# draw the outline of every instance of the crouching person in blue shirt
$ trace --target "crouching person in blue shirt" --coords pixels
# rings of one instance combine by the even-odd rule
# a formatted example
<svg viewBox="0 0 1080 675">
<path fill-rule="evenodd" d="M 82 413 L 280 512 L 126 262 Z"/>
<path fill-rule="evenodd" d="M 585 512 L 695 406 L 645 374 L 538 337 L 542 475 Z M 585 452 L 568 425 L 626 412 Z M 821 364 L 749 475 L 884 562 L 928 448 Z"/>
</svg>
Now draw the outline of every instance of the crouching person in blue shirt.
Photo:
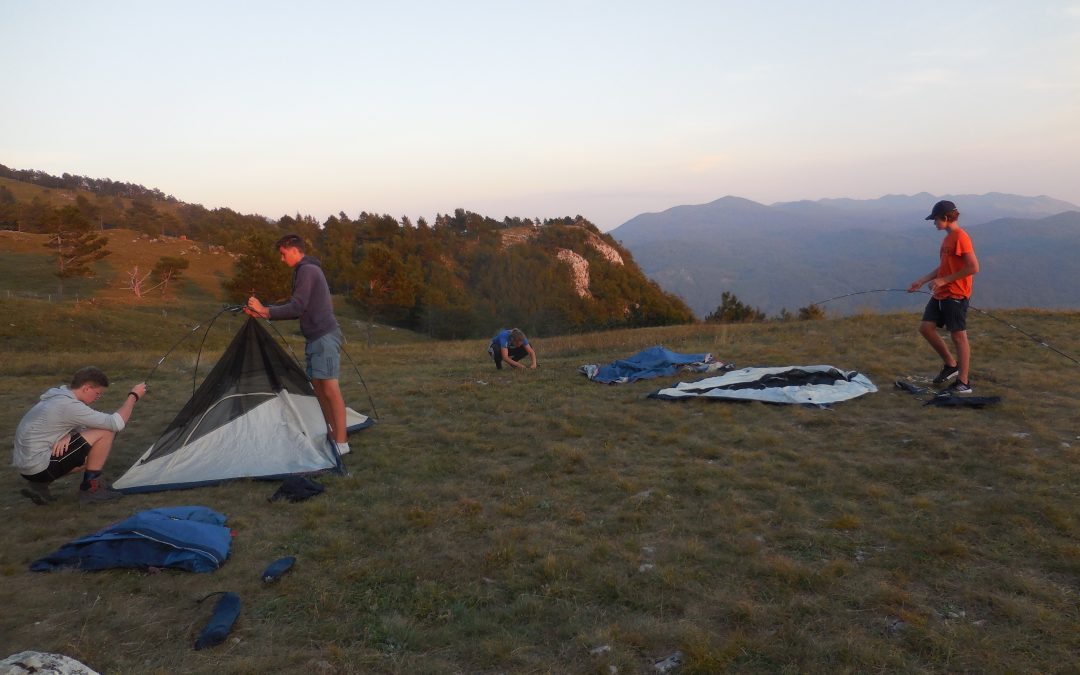
<svg viewBox="0 0 1080 675">
<path fill-rule="evenodd" d="M 80 501 L 86 503 L 106 501 L 122 497 L 120 492 L 112 490 L 101 475 L 116 434 L 125 428 L 136 404 L 146 393 L 146 383 L 134 384 L 119 409 L 112 413 L 99 412 L 90 407 L 109 385 L 108 377 L 100 369 L 90 366 L 76 371 L 69 387 L 54 387 L 42 394 L 39 401 L 23 417 L 15 431 L 13 465 L 29 483 L 21 492 L 38 504 L 45 504 L 54 499 L 49 489 L 50 484 L 65 475 L 78 471 L 84 471 L 79 491 Z"/>
<path fill-rule="evenodd" d="M 515 368 L 523 369 L 527 367 L 521 362 L 527 354 L 531 358 L 531 363 L 528 367 L 532 369 L 537 369 L 537 360 L 535 352 L 524 333 L 516 328 L 501 330 L 493 339 L 488 349 L 497 369 L 501 369 L 504 362 Z"/>
</svg>

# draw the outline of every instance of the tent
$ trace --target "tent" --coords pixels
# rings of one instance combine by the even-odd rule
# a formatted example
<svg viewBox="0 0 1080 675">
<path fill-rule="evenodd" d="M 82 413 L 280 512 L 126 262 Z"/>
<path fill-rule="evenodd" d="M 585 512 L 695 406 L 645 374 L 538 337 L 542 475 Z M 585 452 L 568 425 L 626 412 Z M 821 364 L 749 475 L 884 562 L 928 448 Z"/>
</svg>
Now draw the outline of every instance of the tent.
<svg viewBox="0 0 1080 675">
<path fill-rule="evenodd" d="M 666 400 L 680 400 L 692 397 L 733 400 L 755 400 L 764 402 L 824 406 L 877 391 L 876 387 L 867 377 L 856 371 L 844 371 L 829 365 L 787 366 L 764 368 L 745 368 L 695 382 L 683 383 L 651 393 L 648 397 Z"/>
<path fill-rule="evenodd" d="M 145 454 L 122 476 L 113 483 L 113 488 L 129 493 L 196 487 L 236 478 L 275 478 L 330 469 L 342 470 L 341 461 L 327 436 L 324 418 L 306 373 L 256 319 L 248 319 L 189 401 Z M 346 410 L 349 433 L 372 425 L 372 420 L 351 409 Z"/>
<path fill-rule="evenodd" d="M 644 379 L 673 375 L 679 372 L 710 372 L 720 370 L 729 370 L 733 366 L 715 360 L 710 353 L 690 354 L 678 353 L 659 345 L 643 350 L 628 358 L 615 361 L 605 366 L 590 364 L 580 366 L 579 371 L 593 381 L 608 384 L 618 384 L 629 383 Z"/>
</svg>

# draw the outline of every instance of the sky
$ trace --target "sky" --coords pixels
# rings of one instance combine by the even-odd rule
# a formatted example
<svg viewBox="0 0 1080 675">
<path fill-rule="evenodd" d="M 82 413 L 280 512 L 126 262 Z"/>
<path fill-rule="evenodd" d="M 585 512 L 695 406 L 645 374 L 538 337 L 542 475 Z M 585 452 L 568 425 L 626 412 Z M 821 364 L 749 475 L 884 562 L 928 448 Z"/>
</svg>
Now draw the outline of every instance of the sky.
<svg viewBox="0 0 1080 675">
<path fill-rule="evenodd" d="M 1080 205 L 1080 0 L 855 2 L 599 1 L 240 2 L 0 1 L 0 165 L 143 184 L 188 202 L 267 216 L 381 213 L 418 220 L 462 208 L 498 219 L 583 216 L 607 231 L 638 214 L 735 195 L 760 202 L 846 197 L 868 199 L 888 194 L 980 194 L 993 191 L 1056 197 Z"/>
</svg>

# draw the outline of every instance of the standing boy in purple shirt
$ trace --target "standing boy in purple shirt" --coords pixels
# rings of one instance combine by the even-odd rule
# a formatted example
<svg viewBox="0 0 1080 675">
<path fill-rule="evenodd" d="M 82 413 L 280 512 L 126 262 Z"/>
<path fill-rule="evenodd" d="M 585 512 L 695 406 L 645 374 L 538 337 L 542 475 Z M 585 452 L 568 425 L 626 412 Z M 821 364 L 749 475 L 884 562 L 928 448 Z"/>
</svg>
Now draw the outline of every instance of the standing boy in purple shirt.
<svg viewBox="0 0 1080 675">
<path fill-rule="evenodd" d="M 294 270 L 292 297 L 283 304 L 266 306 L 254 296 L 250 297 L 244 311 L 252 317 L 271 319 L 299 319 L 301 331 L 306 340 L 305 351 L 307 374 L 312 383 L 331 437 L 336 444 L 339 455 L 348 452 L 345 405 L 339 386 L 340 358 L 342 335 L 334 313 L 328 284 L 318 261 L 305 253 L 302 239 L 297 234 L 290 234 L 281 238 L 275 245 L 279 252 L 283 263 Z"/>
</svg>

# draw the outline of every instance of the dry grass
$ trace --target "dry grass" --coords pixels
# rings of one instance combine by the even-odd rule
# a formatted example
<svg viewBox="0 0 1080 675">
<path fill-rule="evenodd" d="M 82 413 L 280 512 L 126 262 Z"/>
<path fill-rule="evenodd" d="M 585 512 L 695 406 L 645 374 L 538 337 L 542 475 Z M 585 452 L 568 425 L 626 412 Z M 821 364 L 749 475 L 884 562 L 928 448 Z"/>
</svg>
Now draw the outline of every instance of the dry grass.
<svg viewBox="0 0 1080 675">
<path fill-rule="evenodd" d="M 220 299 L 222 292 L 221 283 L 233 274 L 234 258 L 228 253 L 211 251 L 206 245 L 173 237 L 153 237 L 124 229 L 111 229 L 104 232 L 109 239 L 108 250 L 112 253 L 96 265 L 98 280 L 94 287 L 94 301 L 99 304 L 116 305 L 134 305 L 161 301 L 162 290 L 151 292 L 146 300 L 139 300 L 129 288 L 128 279 L 138 269 L 140 278 L 150 272 L 158 261 L 165 256 L 189 259 L 189 268 L 182 273 L 183 280 L 179 288 L 169 288 L 169 299 L 182 296 Z M 27 269 L 8 279 L 9 286 L 32 291 L 38 296 L 48 293 L 56 293 L 57 281 L 53 275 L 55 271 L 49 252 L 44 246 L 47 235 L 0 230 L 0 253 L 8 254 L 4 261 L 13 264 L 25 263 Z M 77 288 L 88 283 L 81 280 L 69 280 L 64 283 Z M 75 294 L 65 287 L 65 296 L 70 298 Z M 28 274 L 34 276 L 36 283 L 28 283 Z M 147 279 L 146 288 L 154 284 Z"/>
<path fill-rule="evenodd" d="M 38 508 L 17 495 L 21 480 L 10 471 L 0 477 L 0 510 L 12 524 L 0 557 L 0 653 L 30 648 L 64 652 L 108 673 L 250 672 L 399 673 L 512 672 L 641 672 L 678 650 L 685 660 L 680 672 L 1054 671 L 1069 667 L 1080 649 L 1080 520 L 1077 367 L 996 322 L 972 317 L 976 393 L 1003 396 L 1002 405 L 984 410 L 937 410 L 890 386 L 894 378 L 937 371 L 931 353 L 915 334 L 916 313 L 802 323 L 672 327 L 537 340 L 541 368 L 533 372 L 495 372 L 480 341 L 439 343 L 416 340 L 363 348 L 362 327 L 348 322 L 351 349 L 376 400 L 381 422 L 354 438 L 349 477 L 324 476 L 327 493 L 303 504 L 267 503 L 275 485 L 243 481 L 214 488 L 128 497 L 120 502 L 80 510 L 73 479 L 59 485 L 61 503 Z M 575 371 L 583 363 L 605 363 L 659 342 L 679 351 L 710 351 L 741 366 L 826 363 L 867 373 L 882 391 L 827 410 L 697 401 L 674 403 L 646 399 L 645 394 L 678 378 L 611 387 L 590 383 Z M 147 507 L 198 503 L 226 513 L 237 534 L 232 558 L 213 574 L 111 572 L 31 574 L 28 564 L 72 539 Z M 37 395 L 86 359 L 104 367 L 122 384 L 142 378 L 170 341 L 151 330 L 154 348 L 130 350 L 104 320 L 91 355 L 69 347 L 59 355 L 5 353 L 0 368 L 0 443 L 10 448 L 14 425 Z M 166 362 L 117 445 L 109 471 L 116 476 L 138 456 L 191 394 L 191 351 Z M 193 601 L 214 590 L 236 590 L 245 604 L 231 641 L 199 653 L 190 647 L 211 609 Z M 1076 314 L 1012 312 L 1002 314 L 1070 354 L 1080 353 Z M 258 575 L 271 559 L 296 554 L 298 565 L 275 586 L 263 586 Z M 352 406 L 365 410 L 367 395 L 349 370 L 342 380 Z M 120 384 L 100 405 L 116 406 L 126 388 Z"/>
</svg>

